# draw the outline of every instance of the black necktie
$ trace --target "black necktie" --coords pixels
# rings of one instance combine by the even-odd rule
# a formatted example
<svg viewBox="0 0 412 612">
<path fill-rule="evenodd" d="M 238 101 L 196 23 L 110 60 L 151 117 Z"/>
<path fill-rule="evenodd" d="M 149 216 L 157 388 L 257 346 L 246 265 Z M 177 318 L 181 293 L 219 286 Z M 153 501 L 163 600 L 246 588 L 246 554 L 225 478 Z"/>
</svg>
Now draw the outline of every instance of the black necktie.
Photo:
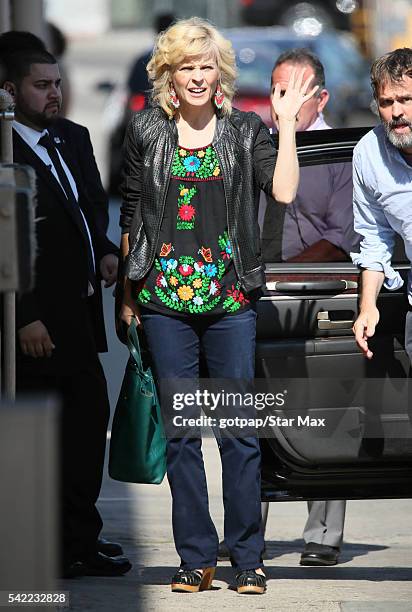
<svg viewBox="0 0 412 612">
<path fill-rule="evenodd" d="M 38 144 L 44 147 L 47 151 L 59 178 L 60 184 L 65 194 L 68 201 L 72 206 L 73 210 L 78 222 L 84 233 L 87 245 L 88 280 L 94 288 L 96 283 L 95 276 L 94 267 L 90 241 L 84 218 L 80 211 L 79 205 L 74 194 L 67 176 L 61 163 L 59 155 L 55 146 L 49 134 L 47 132 L 39 139 Z"/>
</svg>

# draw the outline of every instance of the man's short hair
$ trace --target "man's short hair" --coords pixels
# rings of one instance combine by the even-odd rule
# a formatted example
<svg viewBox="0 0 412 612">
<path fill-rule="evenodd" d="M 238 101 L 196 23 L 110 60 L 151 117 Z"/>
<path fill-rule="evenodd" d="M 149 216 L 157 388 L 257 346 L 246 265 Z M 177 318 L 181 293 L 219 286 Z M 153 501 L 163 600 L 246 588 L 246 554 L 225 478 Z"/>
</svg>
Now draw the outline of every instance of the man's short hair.
<svg viewBox="0 0 412 612">
<path fill-rule="evenodd" d="M 380 86 L 386 82 L 400 82 L 404 76 L 412 77 L 412 48 L 399 48 L 384 55 L 374 61 L 371 67 L 370 75 L 371 85 L 375 99 L 378 98 Z"/>
<path fill-rule="evenodd" d="M 311 87 L 318 85 L 319 87 L 319 91 L 325 88 L 325 74 L 323 65 L 317 55 L 307 48 L 293 48 L 282 53 L 277 59 L 273 67 L 272 72 L 280 65 L 284 63 L 288 63 L 302 65 L 308 65 L 314 70 L 314 78 L 311 83 Z"/>
<path fill-rule="evenodd" d="M 0 58 L 4 55 L 16 52 L 36 50 L 43 51 L 47 50 L 45 45 L 41 39 L 32 33 L 27 31 L 11 30 L 0 34 Z"/>
<path fill-rule="evenodd" d="M 0 61 L 2 69 L 2 81 L 10 81 L 17 84 L 21 82 L 23 78 L 29 74 L 31 65 L 36 63 L 41 64 L 56 64 L 57 60 L 54 56 L 44 49 L 28 49 L 9 52 L 1 56 Z"/>
</svg>

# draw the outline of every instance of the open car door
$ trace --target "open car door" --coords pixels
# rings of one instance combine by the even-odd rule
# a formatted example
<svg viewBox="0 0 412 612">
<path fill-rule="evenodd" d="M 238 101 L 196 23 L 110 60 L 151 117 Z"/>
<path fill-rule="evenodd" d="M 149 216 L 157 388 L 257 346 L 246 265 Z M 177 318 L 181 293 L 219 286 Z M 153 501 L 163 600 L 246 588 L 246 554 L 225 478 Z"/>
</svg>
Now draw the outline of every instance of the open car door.
<svg viewBox="0 0 412 612">
<path fill-rule="evenodd" d="M 313 499 L 346 499 L 395 497 L 412 497 L 412 401 L 408 403 L 409 377 L 409 360 L 404 350 L 404 322 L 408 307 L 405 289 L 390 292 L 383 289 L 378 299 L 380 321 L 374 337 L 370 342 L 374 355 L 372 360 L 365 359 L 357 347 L 351 327 L 358 313 L 360 273 L 351 263 L 349 252 L 358 250 L 360 238 L 353 231 L 351 164 L 354 145 L 371 128 L 352 128 L 297 133 L 301 177 L 297 199 L 291 206 L 284 206 L 264 197 L 259 214 L 263 255 L 266 265 L 266 292 L 257 305 L 256 377 L 268 389 L 284 389 L 289 401 L 271 411 L 280 423 L 266 430 L 262 440 L 262 499 L 267 501 Z M 405 280 L 410 267 L 401 245 L 397 243 L 392 263 Z M 310 425 L 323 422 L 323 426 Z"/>
</svg>

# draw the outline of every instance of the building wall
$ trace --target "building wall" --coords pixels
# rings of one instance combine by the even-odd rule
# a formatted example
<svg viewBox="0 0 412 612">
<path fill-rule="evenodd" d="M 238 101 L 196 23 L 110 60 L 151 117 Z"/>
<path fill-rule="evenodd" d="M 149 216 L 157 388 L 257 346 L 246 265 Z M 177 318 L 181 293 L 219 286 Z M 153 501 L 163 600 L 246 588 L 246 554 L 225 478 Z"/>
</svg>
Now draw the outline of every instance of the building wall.
<svg viewBox="0 0 412 612">
<path fill-rule="evenodd" d="M 85 0 L 45 0 L 45 12 L 48 19 L 57 25 L 70 36 L 95 35 L 103 33 L 112 28 L 151 28 L 154 16 L 163 12 L 169 12 L 174 14 L 179 18 L 190 17 L 195 15 L 209 19 L 219 27 L 235 26 L 239 24 L 239 0 L 87 0 L 87 13 L 84 9 Z"/>
<path fill-rule="evenodd" d="M 45 14 L 47 19 L 54 23 L 64 31 L 70 37 L 97 35 L 105 32 L 109 29 L 111 24 L 110 13 L 110 0 L 87 0 L 87 10 L 85 10 L 85 0 L 53 0 L 45 0 Z"/>
</svg>

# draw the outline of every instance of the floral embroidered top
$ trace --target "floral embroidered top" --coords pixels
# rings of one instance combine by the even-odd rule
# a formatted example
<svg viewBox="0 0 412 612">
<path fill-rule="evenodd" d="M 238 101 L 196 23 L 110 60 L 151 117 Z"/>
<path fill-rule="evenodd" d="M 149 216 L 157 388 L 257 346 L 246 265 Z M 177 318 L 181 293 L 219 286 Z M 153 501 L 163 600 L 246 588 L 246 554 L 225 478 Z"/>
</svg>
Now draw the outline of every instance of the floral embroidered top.
<svg viewBox="0 0 412 612">
<path fill-rule="evenodd" d="M 214 148 L 210 145 L 199 149 L 177 147 L 173 159 L 171 177 L 159 239 L 158 249 L 154 264 L 137 296 L 137 302 L 146 307 L 167 314 L 234 314 L 250 307 L 249 299 L 240 289 L 232 257 L 231 245 L 227 229 L 227 217 L 221 169 Z"/>
</svg>

